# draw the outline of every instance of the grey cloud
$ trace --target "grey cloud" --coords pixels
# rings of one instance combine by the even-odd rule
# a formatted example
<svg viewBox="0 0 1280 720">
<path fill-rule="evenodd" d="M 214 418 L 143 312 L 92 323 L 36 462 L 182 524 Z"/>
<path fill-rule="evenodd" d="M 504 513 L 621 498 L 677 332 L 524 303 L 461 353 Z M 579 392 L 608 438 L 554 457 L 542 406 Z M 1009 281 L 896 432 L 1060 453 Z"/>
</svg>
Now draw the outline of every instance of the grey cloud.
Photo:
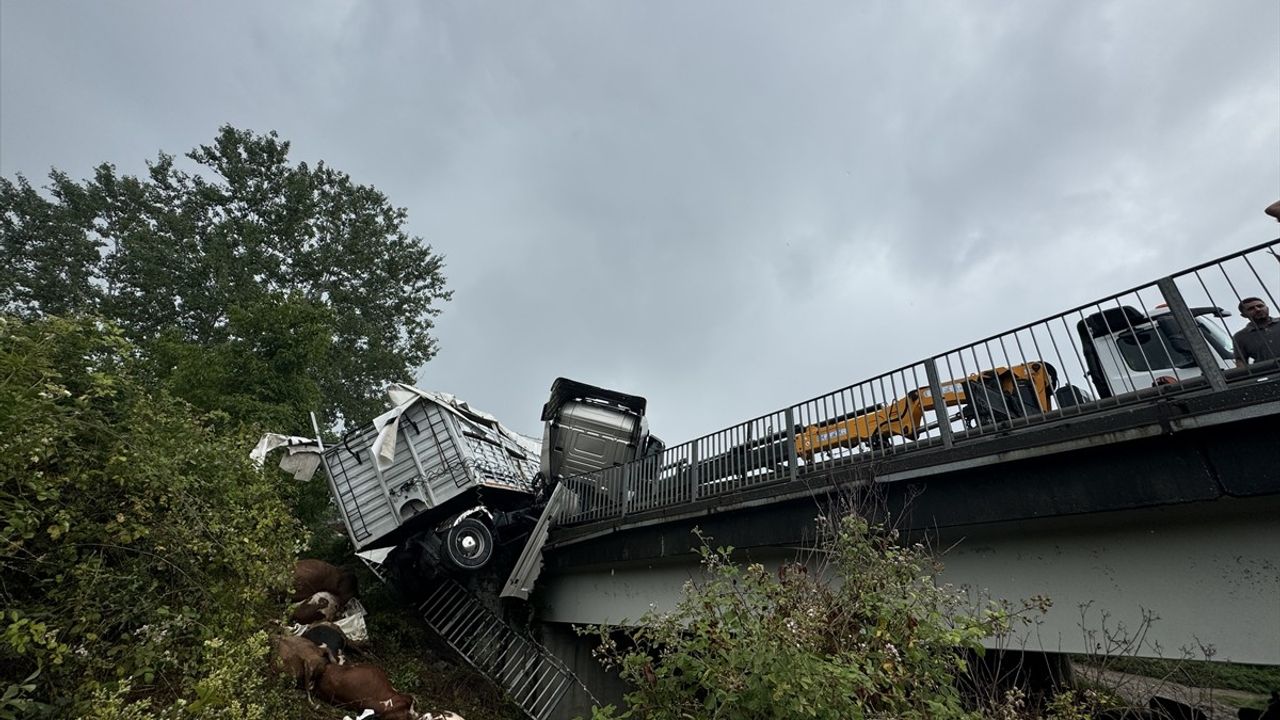
<svg viewBox="0 0 1280 720">
<path fill-rule="evenodd" d="M 326 159 L 409 208 L 412 230 L 446 254 L 455 298 L 438 322 L 442 354 L 422 370 L 423 385 L 455 393 L 531 433 L 551 379 L 565 374 L 649 396 L 657 432 L 677 442 L 1276 234 L 1259 210 L 1280 195 L 1280 7 L 1268 1 L 1234 2 L 1024 3 L 754 3 L 254 4 L 203 6 L 5 3 L 0 9 L 0 172 L 40 176 L 50 164 L 80 175 L 101 159 L 136 169 L 159 148 L 178 153 L 209 138 L 220 122 L 281 131 L 300 160 Z"/>
</svg>

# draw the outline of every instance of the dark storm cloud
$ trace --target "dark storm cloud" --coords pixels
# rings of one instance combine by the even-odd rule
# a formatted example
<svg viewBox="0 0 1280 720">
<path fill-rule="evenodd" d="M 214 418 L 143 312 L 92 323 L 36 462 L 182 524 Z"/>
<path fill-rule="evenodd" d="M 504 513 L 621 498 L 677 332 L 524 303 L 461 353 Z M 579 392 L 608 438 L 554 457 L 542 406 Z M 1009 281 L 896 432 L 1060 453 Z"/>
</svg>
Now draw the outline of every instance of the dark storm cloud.
<svg viewBox="0 0 1280 720">
<path fill-rule="evenodd" d="M 438 324 L 442 352 L 422 373 L 422 385 L 459 394 L 529 433 L 552 378 L 566 375 L 650 396 L 654 429 L 675 442 L 1274 235 L 1260 209 L 1280 195 L 1280 6 L 1262 2 L 998 3 L 622 3 L 213 5 L 4 3 L 0 16 L 0 171 L 40 176 L 52 164 L 82 176 L 101 159 L 134 169 L 160 149 L 178 153 L 210 138 L 220 122 L 281 131 L 300 160 L 326 159 L 409 208 L 412 230 L 446 254 L 455 297 Z"/>
</svg>

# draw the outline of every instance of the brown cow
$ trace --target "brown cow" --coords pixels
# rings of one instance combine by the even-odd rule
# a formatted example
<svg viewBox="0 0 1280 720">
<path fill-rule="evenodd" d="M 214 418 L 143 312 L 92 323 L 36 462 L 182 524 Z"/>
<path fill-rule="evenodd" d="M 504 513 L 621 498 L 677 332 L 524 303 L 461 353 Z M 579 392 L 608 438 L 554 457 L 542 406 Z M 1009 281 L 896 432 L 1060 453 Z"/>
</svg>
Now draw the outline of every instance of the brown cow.
<svg viewBox="0 0 1280 720">
<path fill-rule="evenodd" d="M 329 622 L 336 618 L 342 606 L 337 596 L 329 592 L 318 592 L 305 600 L 294 609 L 289 617 L 291 622 L 307 625 L 318 622 Z"/>
<path fill-rule="evenodd" d="M 357 595 L 357 582 L 354 573 L 348 570 L 317 559 L 301 559 L 294 566 L 293 592 L 289 600 L 296 602 L 309 598 L 320 592 L 327 592 L 336 596 L 339 602 L 339 610 Z"/>
<path fill-rule="evenodd" d="M 284 635 L 271 637 L 273 652 L 271 667 L 273 672 L 287 671 L 296 681 L 297 686 L 310 692 L 322 676 L 325 668 L 329 663 L 324 651 L 314 643 L 301 637 Z"/>
<path fill-rule="evenodd" d="M 381 720 L 418 720 L 419 716 L 414 709 L 413 698 L 395 690 L 384 670 L 378 666 L 364 664 L 350 665 L 327 664 L 316 689 L 319 696 L 337 707 L 356 710 L 373 709 Z"/>
</svg>

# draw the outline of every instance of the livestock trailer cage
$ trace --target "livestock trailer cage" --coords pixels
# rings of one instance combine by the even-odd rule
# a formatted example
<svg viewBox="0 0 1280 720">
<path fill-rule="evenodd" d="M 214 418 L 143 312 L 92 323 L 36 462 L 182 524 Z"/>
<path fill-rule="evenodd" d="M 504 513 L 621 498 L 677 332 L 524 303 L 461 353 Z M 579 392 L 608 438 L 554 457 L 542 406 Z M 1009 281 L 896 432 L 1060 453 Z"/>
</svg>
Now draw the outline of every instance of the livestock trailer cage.
<svg viewBox="0 0 1280 720">
<path fill-rule="evenodd" d="M 445 544 L 443 556 L 465 569 L 486 564 L 493 553 L 494 532 L 505 526 L 508 515 L 529 509 L 537 497 L 540 443 L 508 430 L 490 415 L 476 411 L 451 396 L 401 385 L 391 395 L 399 404 L 370 423 L 352 431 L 322 452 L 322 462 L 348 532 L 357 552 L 394 546 L 420 531 L 435 529 Z"/>
</svg>

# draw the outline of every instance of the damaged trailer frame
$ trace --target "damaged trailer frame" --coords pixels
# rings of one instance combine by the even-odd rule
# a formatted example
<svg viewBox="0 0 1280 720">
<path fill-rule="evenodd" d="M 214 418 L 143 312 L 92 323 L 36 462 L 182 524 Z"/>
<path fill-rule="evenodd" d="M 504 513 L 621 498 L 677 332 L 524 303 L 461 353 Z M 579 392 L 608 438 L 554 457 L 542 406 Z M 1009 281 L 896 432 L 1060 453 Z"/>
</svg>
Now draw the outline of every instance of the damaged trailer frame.
<svg viewBox="0 0 1280 720">
<path fill-rule="evenodd" d="M 582 482 L 590 472 L 623 466 L 642 457 L 660 458 L 665 445 L 647 430 L 646 399 L 558 377 L 540 417 L 544 424 L 542 442 L 513 432 L 493 417 L 452 396 L 397 383 L 388 387 L 391 409 L 326 447 L 317 439 L 267 435 L 251 454 L 260 463 L 274 448 L 288 449 L 280 465 L 302 480 L 323 465 L 331 494 L 357 555 L 380 565 L 390 579 L 407 586 L 436 577 L 440 568 L 471 573 L 490 566 L 500 545 L 534 556 L 540 555 L 541 541 L 532 550 L 523 544 L 542 519 L 541 535 L 551 518 L 542 517 L 550 504 L 553 515 L 577 513 L 580 503 L 616 502 L 609 489 Z"/>
<path fill-rule="evenodd" d="M 349 432 L 320 454 L 330 488 L 356 552 L 399 546 L 411 541 L 431 546 L 432 556 L 459 570 L 475 570 L 488 565 L 498 545 L 522 539 L 537 519 L 533 513 L 540 487 L 538 473 L 541 444 L 507 429 L 492 416 L 474 409 L 451 395 L 426 391 L 398 383 L 387 389 L 394 407 L 371 422 Z M 435 567 L 420 567 L 416 570 L 432 576 Z"/>
</svg>

